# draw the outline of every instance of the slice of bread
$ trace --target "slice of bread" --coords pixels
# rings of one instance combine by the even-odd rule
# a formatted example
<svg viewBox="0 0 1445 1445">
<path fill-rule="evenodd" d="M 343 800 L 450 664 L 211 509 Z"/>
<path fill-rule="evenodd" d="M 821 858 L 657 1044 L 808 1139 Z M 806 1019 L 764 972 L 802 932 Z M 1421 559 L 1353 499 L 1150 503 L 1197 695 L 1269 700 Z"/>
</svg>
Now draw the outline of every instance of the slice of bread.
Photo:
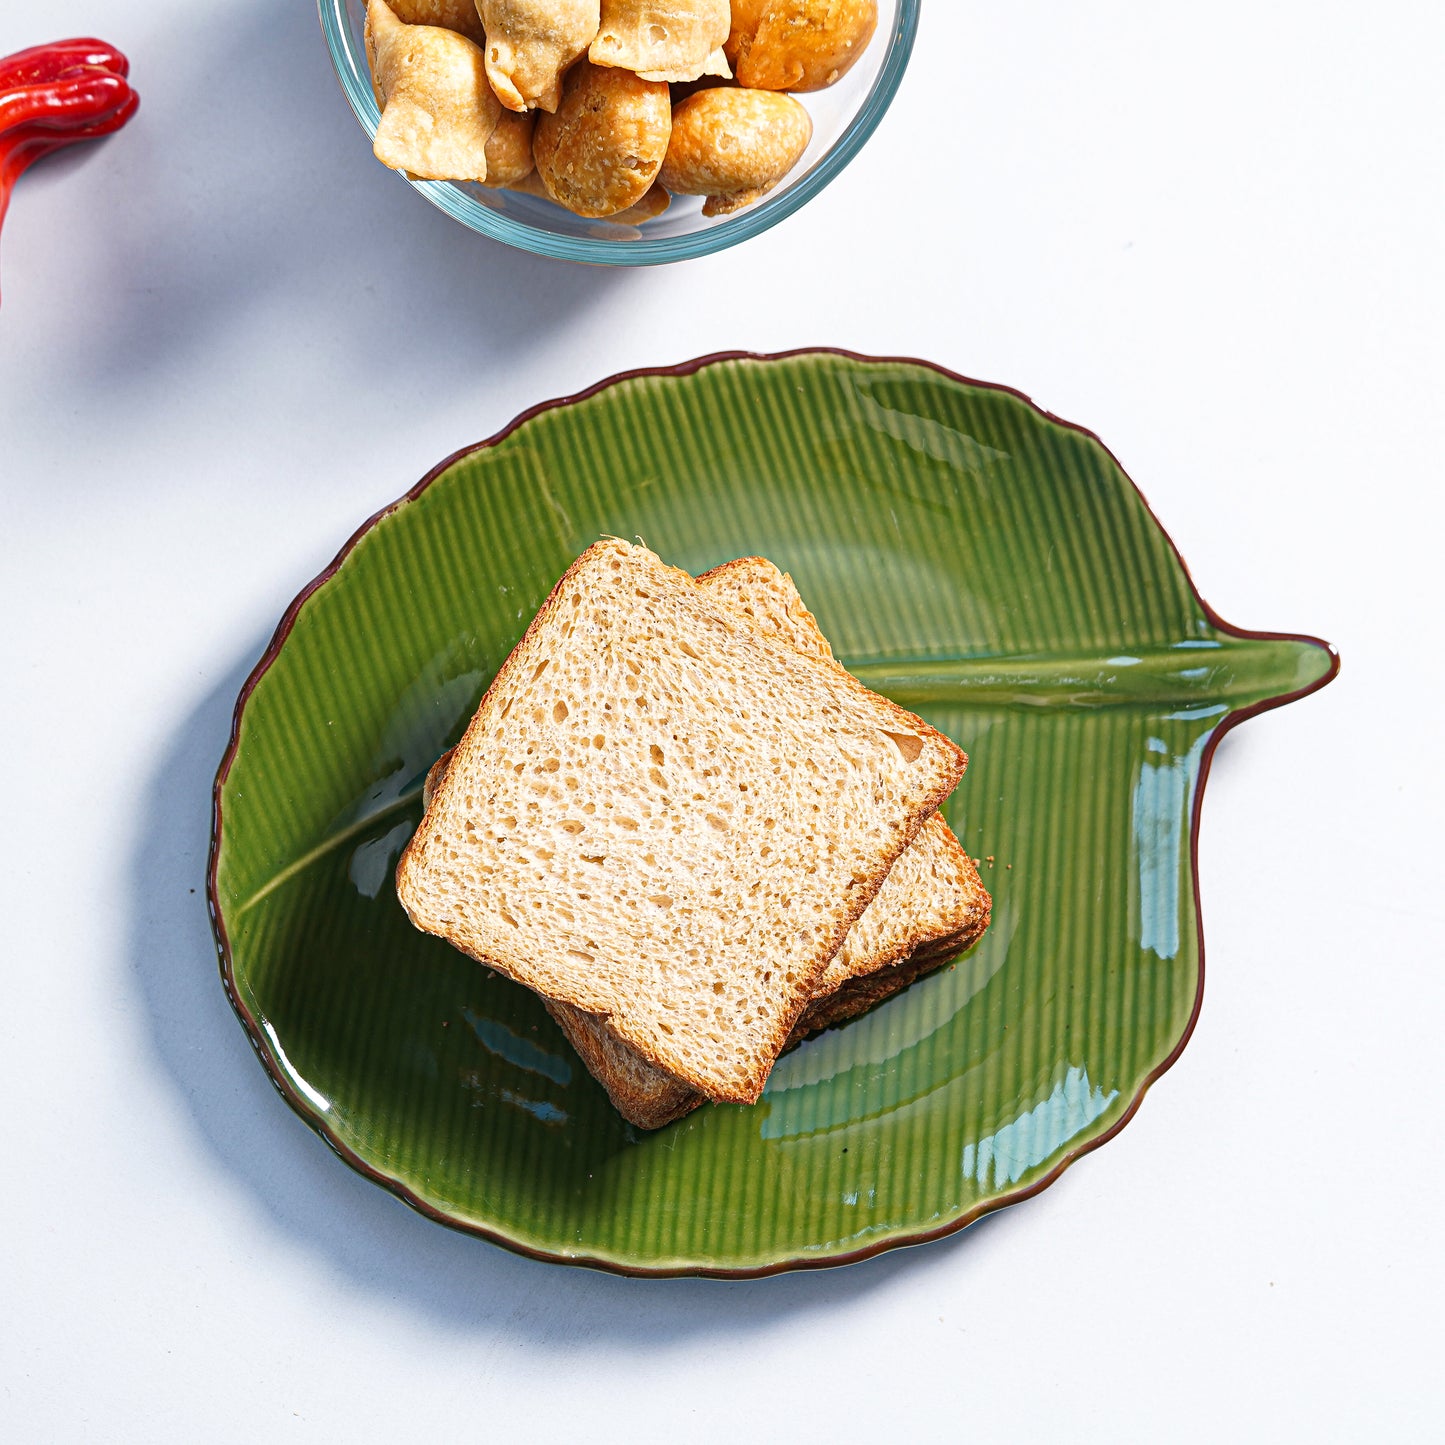
<svg viewBox="0 0 1445 1445">
<path fill-rule="evenodd" d="M 967 761 L 951 741 L 842 672 L 769 638 L 645 549 L 614 540 L 595 544 L 564 575 L 491 685 L 397 868 L 397 895 L 413 922 L 551 1000 L 598 1014 L 647 1061 L 712 1098 L 750 1104 L 847 931 L 876 893 L 899 855 L 956 784 Z"/>
<path fill-rule="evenodd" d="M 876 897 L 863 912 L 828 965 L 788 1042 L 789 1048 L 811 1034 L 869 1009 L 974 943 L 988 927 L 990 899 L 973 864 L 939 814 L 934 814 L 894 865 Z M 704 1097 L 665 1071 L 650 1064 L 611 1031 L 605 1019 L 563 1003 L 546 1001 L 548 1010 L 625 1119 L 641 1128 L 659 1128 L 697 1107 Z M 764 558 L 743 558 L 698 576 L 697 586 L 748 618 L 758 629 L 819 660 L 832 660 L 832 648 L 789 577 Z M 450 760 L 448 752 L 428 772 L 422 797 L 427 808 Z"/>
</svg>

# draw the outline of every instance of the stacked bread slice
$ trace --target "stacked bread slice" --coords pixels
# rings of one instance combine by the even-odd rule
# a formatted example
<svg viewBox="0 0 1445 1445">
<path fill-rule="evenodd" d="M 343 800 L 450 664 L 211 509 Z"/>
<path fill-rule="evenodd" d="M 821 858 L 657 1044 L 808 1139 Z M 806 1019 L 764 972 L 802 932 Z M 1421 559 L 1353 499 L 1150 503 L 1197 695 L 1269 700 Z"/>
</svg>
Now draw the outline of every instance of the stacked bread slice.
<svg viewBox="0 0 1445 1445">
<path fill-rule="evenodd" d="M 865 688 L 841 668 L 790 581 L 762 559 L 743 559 L 694 580 L 642 548 L 607 540 L 588 549 L 563 577 L 494 681 L 459 746 L 432 771 L 423 820 L 397 867 L 397 894 L 414 923 L 536 991 L 622 1113 L 639 1127 L 658 1128 L 707 1099 L 751 1104 L 789 1042 L 882 1000 L 983 933 L 990 906 L 975 869 L 936 811 L 967 765 L 960 749 L 919 719 Z"/>
</svg>

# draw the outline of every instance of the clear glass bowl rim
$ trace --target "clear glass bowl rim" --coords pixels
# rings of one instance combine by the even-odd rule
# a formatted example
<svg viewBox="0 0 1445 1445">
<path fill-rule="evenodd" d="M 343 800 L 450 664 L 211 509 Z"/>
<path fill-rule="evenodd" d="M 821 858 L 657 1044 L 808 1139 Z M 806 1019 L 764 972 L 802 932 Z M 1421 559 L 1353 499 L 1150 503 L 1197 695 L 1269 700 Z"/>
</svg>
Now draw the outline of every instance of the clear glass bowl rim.
<svg viewBox="0 0 1445 1445">
<path fill-rule="evenodd" d="M 592 264 L 639 266 L 675 262 L 712 254 L 763 233 L 805 205 L 841 172 L 870 138 L 895 96 L 911 56 L 919 21 L 921 0 L 898 0 L 898 11 L 882 68 L 862 105 L 844 133 L 806 176 L 772 198 L 723 222 L 683 236 L 614 240 L 561 235 L 521 222 L 479 204 L 449 182 L 409 182 L 430 201 L 467 228 L 537 255 Z M 336 74 L 351 107 L 366 133 L 373 139 L 380 116 L 368 77 L 355 66 L 348 43 L 344 0 L 317 0 L 321 25 Z"/>
</svg>

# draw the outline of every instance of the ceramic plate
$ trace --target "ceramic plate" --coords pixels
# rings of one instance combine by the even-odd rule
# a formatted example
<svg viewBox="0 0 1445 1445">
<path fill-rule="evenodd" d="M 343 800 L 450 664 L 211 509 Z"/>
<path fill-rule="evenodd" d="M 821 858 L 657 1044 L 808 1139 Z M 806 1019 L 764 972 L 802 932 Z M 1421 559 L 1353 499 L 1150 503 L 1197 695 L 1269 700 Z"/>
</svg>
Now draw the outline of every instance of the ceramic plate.
<svg viewBox="0 0 1445 1445">
<path fill-rule="evenodd" d="M 400 501 L 368 521 L 287 612 L 242 694 L 216 785 L 210 893 L 225 985 L 255 1049 L 286 1100 L 349 1163 L 431 1217 L 535 1256 L 635 1273 L 739 1276 L 842 1263 L 945 1234 L 1039 1189 L 1121 1127 L 1189 1038 L 1203 979 L 1194 854 L 1201 796 L 1213 746 L 1235 722 L 1324 685 L 1338 664 L 1323 642 L 1230 628 L 1204 604 L 1142 497 L 1096 437 L 1044 414 L 1015 392 L 967 381 L 921 363 L 812 352 L 771 358 L 731 356 L 623 378 L 527 414 L 493 440 L 448 459 Z M 993 927 L 972 952 L 870 1013 L 786 1055 L 755 1108 L 707 1107 L 655 1135 L 625 1125 L 532 996 L 409 926 L 393 894 L 393 864 L 418 820 L 424 771 L 460 734 L 488 683 L 567 564 L 601 534 L 635 537 L 694 574 L 740 554 L 763 553 L 791 572 L 842 660 L 866 683 L 913 709 L 965 746 L 972 763 L 946 814 L 994 894 Z"/>
</svg>

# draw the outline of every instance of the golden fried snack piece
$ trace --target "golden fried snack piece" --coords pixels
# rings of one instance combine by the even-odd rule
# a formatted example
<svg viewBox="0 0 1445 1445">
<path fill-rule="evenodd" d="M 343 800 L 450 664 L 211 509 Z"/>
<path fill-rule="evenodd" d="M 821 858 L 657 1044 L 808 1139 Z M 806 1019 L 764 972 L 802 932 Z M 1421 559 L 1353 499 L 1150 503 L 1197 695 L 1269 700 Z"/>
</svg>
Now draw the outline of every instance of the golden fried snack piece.
<svg viewBox="0 0 1445 1445">
<path fill-rule="evenodd" d="M 500 114 L 500 107 L 487 82 L 482 49 L 458 33 L 441 27 L 403 24 L 384 0 L 369 0 L 364 37 L 373 82 L 382 110 L 373 152 L 383 164 L 423 180 L 486 180 L 486 148 Z"/>
<path fill-rule="evenodd" d="M 514 112 L 538 108 L 552 113 L 560 101 L 562 74 L 585 52 L 598 31 L 600 21 L 599 0 L 474 0 L 487 35 L 486 60 L 488 78 L 503 105 Z"/>
<path fill-rule="evenodd" d="M 671 131 L 670 93 L 666 84 L 646 81 L 630 71 L 594 66 L 585 60 L 572 68 L 566 76 L 562 100 L 556 112 L 539 118 L 533 144 L 537 170 L 551 198 L 581 216 L 596 218 L 611 216 L 637 203 L 651 187 L 666 154 Z"/>
<path fill-rule="evenodd" d="M 723 48 L 730 31 L 730 0 L 601 0 L 600 28 L 588 51 L 592 64 L 630 70 L 650 81 L 687 82 L 706 74 L 727 76 L 731 74 Z"/>
<path fill-rule="evenodd" d="M 512 187 L 534 172 L 533 141 L 536 113 L 501 110 L 499 120 L 486 146 L 487 174 L 485 184 L 496 187 Z"/>
<path fill-rule="evenodd" d="M 731 0 L 732 24 L 725 51 L 741 86 L 802 92 L 824 89 L 839 80 L 865 51 L 875 31 L 878 17 L 876 0 Z"/>
<path fill-rule="evenodd" d="M 702 212 L 707 216 L 725 215 L 756 201 L 776 186 L 804 154 L 812 135 L 812 120 L 804 106 L 789 96 L 774 91 L 737 88 L 718 88 L 697 92 L 674 107 L 672 135 L 658 181 L 673 193 L 707 196 Z"/>
<path fill-rule="evenodd" d="M 452 30 L 464 35 L 478 45 L 484 44 L 485 34 L 474 0 L 389 0 L 390 7 L 399 20 L 406 24 L 435 26 Z"/>
</svg>

